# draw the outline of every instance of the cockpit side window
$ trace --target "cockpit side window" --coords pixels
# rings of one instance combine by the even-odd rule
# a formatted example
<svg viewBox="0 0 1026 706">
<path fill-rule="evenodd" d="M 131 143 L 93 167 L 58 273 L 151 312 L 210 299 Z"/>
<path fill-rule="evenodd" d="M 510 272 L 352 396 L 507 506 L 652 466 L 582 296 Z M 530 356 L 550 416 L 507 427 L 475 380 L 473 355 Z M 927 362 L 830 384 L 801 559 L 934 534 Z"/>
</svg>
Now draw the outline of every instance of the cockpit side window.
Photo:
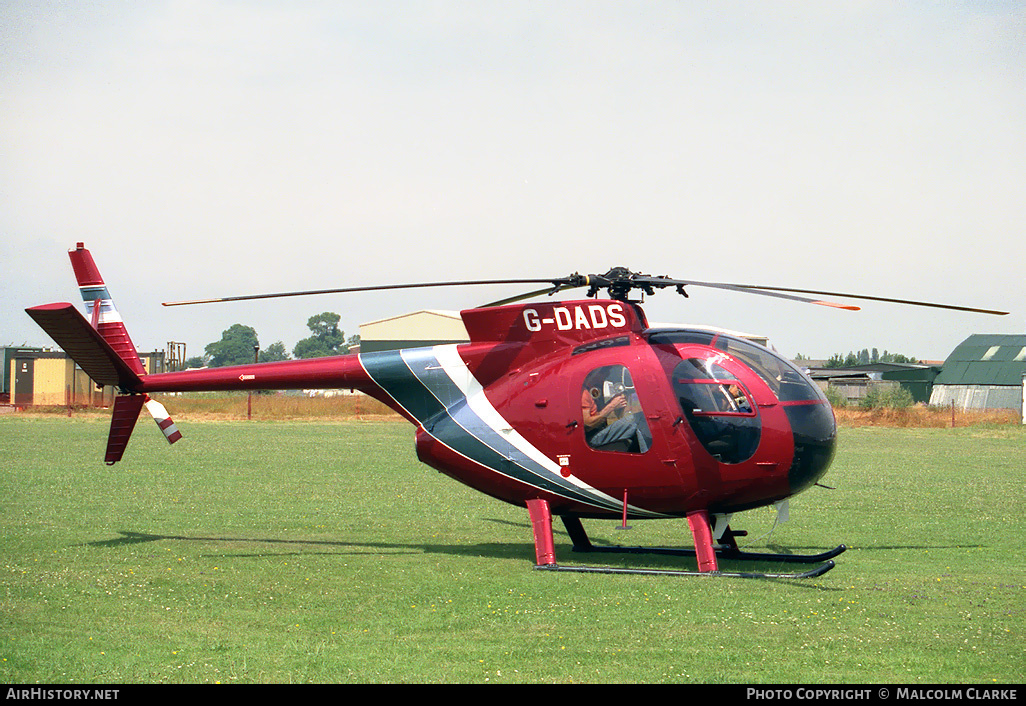
<svg viewBox="0 0 1026 706">
<path fill-rule="evenodd" d="M 634 453 L 646 453 L 651 446 L 652 437 L 647 421 L 642 411 L 631 375 L 624 365 L 612 365 L 597 368 L 586 376 L 581 393 L 581 406 L 585 437 L 591 447 L 601 450 Z"/>
<path fill-rule="evenodd" d="M 689 358 L 681 361 L 672 372 L 671 381 L 682 412 L 701 443 L 710 454 L 724 463 L 740 463 L 752 457 L 758 447 L 761 434 L 755 406 L 747 389 L 737 378 L 712 360 L 700 358 Z"/>
<path fill-rule="evenodd" d="M 695 358 L 681 361 L 674 372 L 675 389 L 683 407 L 686 401 L 693 415 L 755 415 L 755 409 L 748 392 L 735 376 L 711 361 Z"/>
</svg>

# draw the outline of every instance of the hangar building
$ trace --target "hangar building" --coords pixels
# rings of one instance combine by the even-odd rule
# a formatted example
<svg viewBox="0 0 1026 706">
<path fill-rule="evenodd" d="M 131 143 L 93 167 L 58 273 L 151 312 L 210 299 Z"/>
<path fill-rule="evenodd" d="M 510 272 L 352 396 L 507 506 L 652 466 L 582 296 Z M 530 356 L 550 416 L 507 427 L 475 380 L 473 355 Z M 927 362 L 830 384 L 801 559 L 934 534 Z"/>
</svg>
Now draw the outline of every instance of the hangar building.
<svg viewBox="0 0 1026 706">
<path fill-rule="evenodd" d="M 423 310 L 406 314 L 361 324 L 360 329 L 360 353 L 444 344 L 469 342 L 469 336 L 458 312 L 437 310 Z"/>
<path fill-rule="evenodd" d="M 1026 334 L 978 334 L 970 336 L 955 348 L 945 361 L 941 370 L 933 382 L 930 404 L 948 406 L 954 403 L 955 407 L 965 410 L 974 409 L 1022 409 L 1024 393 L 1023 383 L 1026 376 Z"/>
<path fill-rule="evenodd" d="M 926 364 L 882 363 L 878 362 L 853 366 L 845 368 L 810 367 L 808 371 L 811 378 L 824 390 L 833 388 L 846 399 L 849 404 L 856 404 L 861 402 L 872 388 L 904 388 L 910 393 L 915 403 L 929 403 L 933 381 L 940 371 L 940 366 Z"/>
</svg>

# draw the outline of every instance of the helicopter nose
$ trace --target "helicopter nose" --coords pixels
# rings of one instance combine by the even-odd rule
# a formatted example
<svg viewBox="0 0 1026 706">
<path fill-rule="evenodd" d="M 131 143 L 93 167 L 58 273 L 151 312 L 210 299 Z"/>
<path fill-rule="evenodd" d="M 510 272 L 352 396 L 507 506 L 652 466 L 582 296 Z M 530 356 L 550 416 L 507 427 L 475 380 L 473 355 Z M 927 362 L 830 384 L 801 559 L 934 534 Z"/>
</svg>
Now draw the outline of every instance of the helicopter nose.
<svg viewBox="0 0 1026 706">
<path fill-rule="evenodd" d="M 826 472 L 834 456 L 836 439 L 836 424 L 832 409 L 828 403 L 823 403 L 788 406 L 786 409 L 794 437 L 795 452 L 793 461 L 788 473 L 788 481 L 792 494 L 799 493 L 816 483 Z"/>
</svg>

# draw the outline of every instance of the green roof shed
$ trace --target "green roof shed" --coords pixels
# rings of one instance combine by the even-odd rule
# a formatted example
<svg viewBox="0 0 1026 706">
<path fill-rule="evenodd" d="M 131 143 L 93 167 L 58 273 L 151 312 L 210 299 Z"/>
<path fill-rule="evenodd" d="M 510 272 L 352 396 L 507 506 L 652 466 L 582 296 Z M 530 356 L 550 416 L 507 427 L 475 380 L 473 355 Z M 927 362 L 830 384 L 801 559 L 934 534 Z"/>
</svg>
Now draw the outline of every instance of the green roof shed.
<svg viewBox="0 0 1026 706">
<path fill-rule="evenodd" d="M 1026 375 L 1026 334 L 976 334 L 970 336 L 955 348 L 945 361 L 941 370 L 935 379 L 930 404 L 955 404 L 963 408 L 1021 408 L 1023 380 Z"/>
<path fill-rule="evenodd" d="M 940 373 L 934 380 L 935 384 L 974 385 L 1006 385 L 1021 386 L 1023 377 L 1026 373 L 1026 335 L 1010 334 L 977 334 L 969 337 L 953 350 L 945 361 Z"/>
</svg>

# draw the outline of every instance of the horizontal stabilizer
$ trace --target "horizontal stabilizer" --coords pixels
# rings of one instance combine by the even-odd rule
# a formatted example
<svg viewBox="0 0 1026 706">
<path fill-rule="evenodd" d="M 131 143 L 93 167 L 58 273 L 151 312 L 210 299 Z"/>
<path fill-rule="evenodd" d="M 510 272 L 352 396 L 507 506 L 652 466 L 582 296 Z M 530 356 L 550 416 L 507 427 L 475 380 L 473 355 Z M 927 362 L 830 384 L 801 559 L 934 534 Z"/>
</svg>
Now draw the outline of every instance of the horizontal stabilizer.
<svg viewBox="0 0 1026 706">
<path fill-rule="evenodd" d="M 28 314 L 82 369 L 96 384 L 116 386 L 125 389 L 132 389 L 140 383 L 140 377 L 118 354 L 103 337 L 71 303 L 54 303 L 25 309 Z"/>
</svg>

